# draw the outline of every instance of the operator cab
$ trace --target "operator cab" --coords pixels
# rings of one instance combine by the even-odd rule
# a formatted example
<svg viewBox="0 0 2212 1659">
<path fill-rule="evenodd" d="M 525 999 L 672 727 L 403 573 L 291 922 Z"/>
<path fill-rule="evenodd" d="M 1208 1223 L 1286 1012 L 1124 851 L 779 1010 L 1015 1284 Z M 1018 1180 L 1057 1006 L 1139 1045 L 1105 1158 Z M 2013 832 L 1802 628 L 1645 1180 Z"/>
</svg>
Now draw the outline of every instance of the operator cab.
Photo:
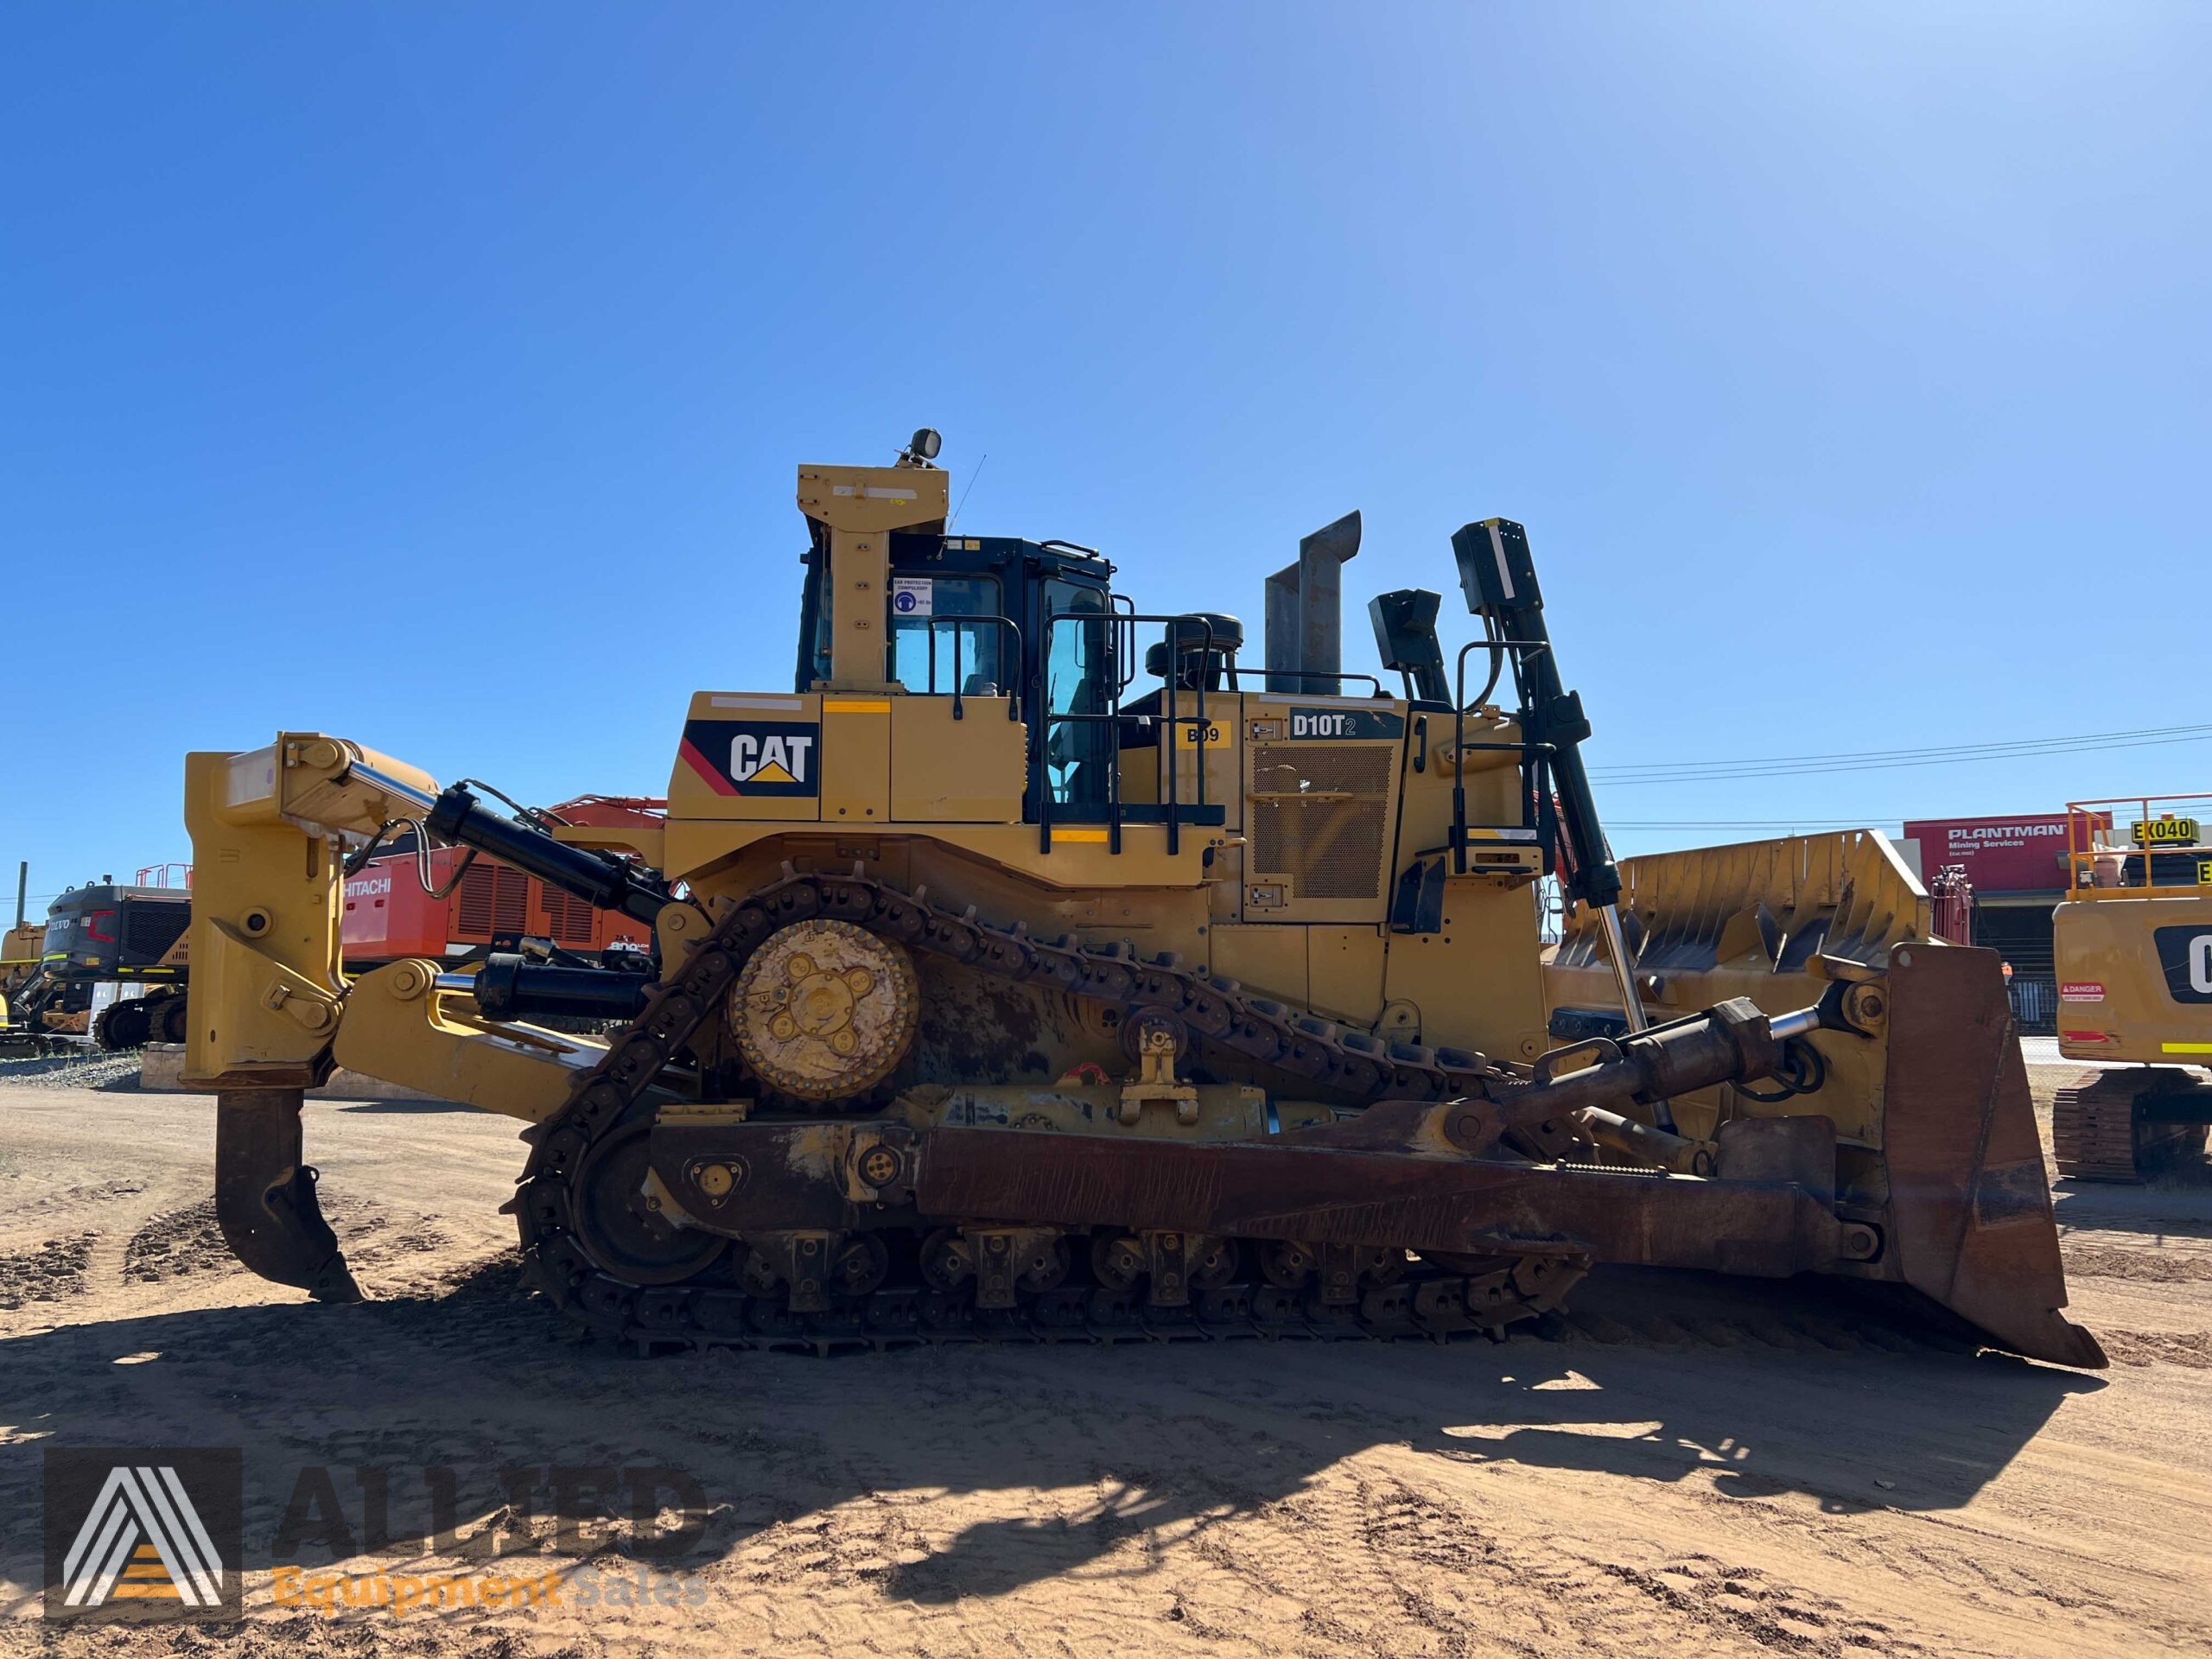
<svg viewBox="0 0 2212 1659">
<path fill-rule="evenodd" d="M 1042 728 L 1043 741 L 1032 745 L 1029 784 L 1032 819 L 1038 791 L 1048 792 L 1053 817 L 1067 821 L 1096 820 L 1112 794 L 1107 769 L 1116 752 L 1109 716 L 1123 683 L 1120 630 L 1110 624 L 1112 564 L 1093 550 L 1062 542 L 896 531 L 890 534 L 885 677 L 910 694 L 1013 698 L 1016 714 Z M 830 679 L 833 616 L 825 598 L 826 532 L 815 524 L 814 543 L 803 556 L 805 572 L 795 690 L 812 691 Z M 1032 693 L 1042 685 L 1042 704 L 1031 709 Z"/>
<path fill-rule="evenodd" d="M 794 677 L 797 692 L 949 697 L 952 719 L 1002 717 L 1025 724 L 1023 820 L 1037 824 L 1047 851 L 1054 823 L 1106 825 L 1108 844 L 1118 853 L 1123 822 L 1166 823 L 1171 853 L 1180 825 L 1224 823 L 1221 803 L 1178 798 L 1172 776 L 1165 801 L 1155 788 L 1159 761 L 1132 763 L 1131 749 L 1160 751 L 1162 729 L 1205 715 L 1205 694 L 1235 688 L 1234 654 L 1243 633 L 1231 618 L 1145 616 L 1110 590 L 1115 567 L 1094 550 L 1064 541 L 952 535 L 936 432 L 922 429 L 889 468 L 801 468 L 800 504 L 810 527 Z M 1155 675 L 1174 671 L 1165 691 L 1122 702 L 1137 676 L 1138 628 L 1164 624 L 1173 637 L 1146 664 Z M 881 615 L 836 616 L 837 596 L 860 595 Z M 966 699 L 991 699 L 988 714 L 965 709 Z"/>
</svg>

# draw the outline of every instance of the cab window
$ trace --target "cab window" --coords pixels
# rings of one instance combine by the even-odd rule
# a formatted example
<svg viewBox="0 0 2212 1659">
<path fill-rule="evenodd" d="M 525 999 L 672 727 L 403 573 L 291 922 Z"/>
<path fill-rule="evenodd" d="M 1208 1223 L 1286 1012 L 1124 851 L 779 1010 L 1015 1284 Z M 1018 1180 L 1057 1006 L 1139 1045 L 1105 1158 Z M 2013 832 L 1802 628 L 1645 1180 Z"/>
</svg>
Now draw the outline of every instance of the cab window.
<svg viewBox="0 0 2212 1659">
<path fill-rule="evenodd" d="M 1055 804 L 1103 804 L 1108 800 L 1108 771 L 1116 753 L 1116 740 L 1109 722 L 1095 718 L 1069 719 L 1065 716 L 1100 716 L 1110 711 L 1113 691 L 1106 678 L 1115 669 L 1111 626 L 1104 620 L 1109 602 L 1101 588 L 1056 580 L 1046 583 L 1043 603 L 1049 625 L 1049 648 L 1045 666 L 1046 739 L 1044 750 L 1047 786 Z M 1100 621 L 1083 620 L 1096 613 Z"/>
<path fill-rule="evenodd" d="M 1001 694 L 1008 689 L 1001 662 L 1007 631 L 993 622 L 963 622 L 960 619 L 1003 615 L 1000 584 L 995 577 L 950 575 L 920 578 L 894 575 L 890 606 L 891 676 L 912 692 L 977 696 Z"/>
</svg>

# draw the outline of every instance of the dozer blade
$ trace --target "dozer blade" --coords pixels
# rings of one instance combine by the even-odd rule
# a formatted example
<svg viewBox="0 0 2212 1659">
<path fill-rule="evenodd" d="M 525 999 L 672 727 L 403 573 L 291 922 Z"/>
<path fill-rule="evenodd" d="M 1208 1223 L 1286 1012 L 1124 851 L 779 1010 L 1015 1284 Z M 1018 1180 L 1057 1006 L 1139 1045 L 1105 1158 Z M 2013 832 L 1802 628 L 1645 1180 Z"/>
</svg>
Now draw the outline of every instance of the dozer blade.
<svg viewBox="0 0 2212 1659">
<path fill-rule="evenodd" d="M 2107 1359 L 2094 1337 L 2062 1315 L 2067 1299 L 2049 1184 L 2024 1064 L 1997 957 L 1991 951 L 1930 944 L 1893 950 L 1884 1148 L 1891 1198 L 1892 1248 L 1905 1282 L 1989 1336 L 1997 1346 L 2031 1357 L 2073 1366 L 2102 1367 Z"/>
<path fill-rule="evenodd" d="M 316 1172 L 302 1162 L 302 1090 L 296 1088 L 225 1090 L 217 1095 L 216 1206 L 219 1230 L 236 1257 L 250 1270 L 271 1281 L 308 1289 L 318 1301 L 353 1302 L 364 1300 L 344 1260 L 336 1236 L 320 1211 L 315 1191 Z"/>
<path fill-rule="evenodd" d="M 1848 987 L 1870 1013 L 1867 1034 L 1821 1030 L 1808 1039 L 1819 1063 L 1800 1088 L 1762 1099 L 1728 1087 L 1674 1101 L 1686 1133 L 1709 1136 L 1732 1120 L 1822 1116 L 1834 1124 L 1837 1212 L 1878 1229 L 1883 1247 L 1874 1259 L 1829 1270 L 1909 1287 L 1974 1328 L 1990 1344 L 2039 1360 L 2087 1368 L 2106 1363 L 2095 1338 L 2062 1315 L 2067 1299 L 2047 1175 L 1997 954 L 1932 939 L 1928 896 L 1879 833 L 1852 830 L 1626 860 L 1623 904 L 1636 944 L 1637 976 L 1657 1020 L 1741 995 L 1773 1014 Z M 1546 967 L 1555 1037 L 1579 1033 L 1619 1006 L 1596 921 L 1578 916 Z"/>
</svg>

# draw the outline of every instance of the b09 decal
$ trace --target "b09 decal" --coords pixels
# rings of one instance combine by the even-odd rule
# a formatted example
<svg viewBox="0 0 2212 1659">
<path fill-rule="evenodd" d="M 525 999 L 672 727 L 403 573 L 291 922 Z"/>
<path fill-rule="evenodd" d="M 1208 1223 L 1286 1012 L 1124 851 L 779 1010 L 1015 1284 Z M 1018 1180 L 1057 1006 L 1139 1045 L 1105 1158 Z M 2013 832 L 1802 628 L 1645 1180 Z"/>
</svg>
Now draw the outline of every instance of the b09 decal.
<svg viewBox="0 0 2212 1659">
<path fill-rule="evenodd" d="M 680 752 L 685 761 L 718 793 L 744 798 L 811 798 L 819 794 L 820 726 L 815 722 L 712 720 L 688 721 Z"/>
</svg>

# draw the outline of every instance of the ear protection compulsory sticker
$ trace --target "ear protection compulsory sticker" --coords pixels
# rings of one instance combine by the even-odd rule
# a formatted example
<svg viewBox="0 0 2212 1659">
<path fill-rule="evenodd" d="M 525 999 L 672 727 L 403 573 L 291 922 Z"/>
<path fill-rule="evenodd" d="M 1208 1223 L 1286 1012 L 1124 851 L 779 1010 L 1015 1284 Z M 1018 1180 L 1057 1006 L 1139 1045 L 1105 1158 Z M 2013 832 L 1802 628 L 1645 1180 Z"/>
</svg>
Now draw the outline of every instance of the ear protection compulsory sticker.
<svg viewBox="0 0 2212 1659">
<path fill-rule="evenodd" d="M 693 719 L 687 722 L 680 751 L 683 759 L 718 793 L 741 797 L 816 797 L 819 791 L 820 726 L 814 722 Z"/>
</svg>

